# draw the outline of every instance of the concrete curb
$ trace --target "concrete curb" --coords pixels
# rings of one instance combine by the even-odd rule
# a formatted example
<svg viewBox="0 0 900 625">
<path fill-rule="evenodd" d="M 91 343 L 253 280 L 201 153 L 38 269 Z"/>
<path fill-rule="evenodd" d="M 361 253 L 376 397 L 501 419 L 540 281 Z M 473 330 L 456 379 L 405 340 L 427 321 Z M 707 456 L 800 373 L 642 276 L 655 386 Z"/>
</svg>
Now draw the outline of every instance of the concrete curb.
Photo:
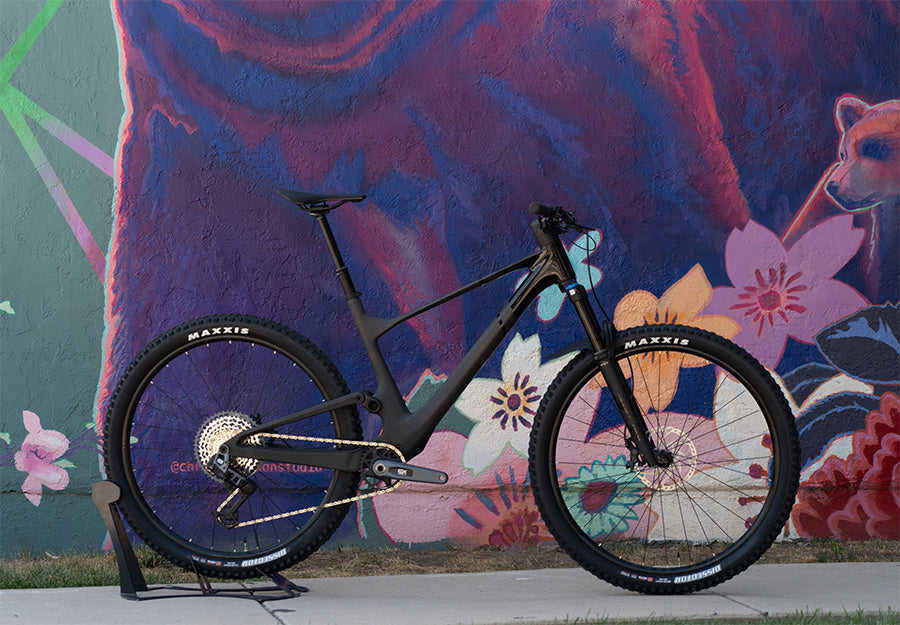
<svg viewBox="0 0 900 625">
<path fill-rule="evenodd" d="M 900 611 L 900 563 L 841 563 L 837 564 L 780 564 L 758 565 L 716 588 L 686 596 L 647 596 L 628 592 L 606 584 L 581 569 L 553 569 L 461 574 L 327 578 L 296 581 L 310 589 L 308 594 L 286 600 L 261 602 L 218 595 L 213 597 L 193 596 L 164 587 L 151 587 L 141 602 L 121 599 L 118 587 L 0 591 L 0 625 L 171 625 L 211 623 L 239 623 L 245 625 L 488 625 L 562 623 L 673 618 L 688 620 L 702 618 L 758 618 L 810 612 L 846 614 Z M 196 593 L 197 585 L 183 585 Z M 233 583 L 214 586 L 241 587 Z"/>
</svg>

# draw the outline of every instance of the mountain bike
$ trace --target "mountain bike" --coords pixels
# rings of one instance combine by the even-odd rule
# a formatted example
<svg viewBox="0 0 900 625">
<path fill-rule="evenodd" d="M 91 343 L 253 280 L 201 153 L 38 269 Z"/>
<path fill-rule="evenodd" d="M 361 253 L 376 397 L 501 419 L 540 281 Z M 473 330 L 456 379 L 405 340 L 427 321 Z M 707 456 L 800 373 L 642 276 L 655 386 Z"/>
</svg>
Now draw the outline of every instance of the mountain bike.
<svg viewBox="0 0 900 625">
<path fill-rule="evenodd" d="M 530 427 L 529 480 L 544 523 L 560 545 L 586 570 L 618 586 L 646 593 L 685 593 L 712 586 L 733 577 L 758 559 L 783 530 L 796 494 L 799 470 L 799 437 L 787 403 L 772 375 L 742 349 L 722 337 L 691 327 L 662 323 L 618 331 L 610 320 L 597 318 L 584 286 L 578 283 L 562 238 L 566 233 L 589 231 L 563 208 L 533 203 L 531 228 L 539 251 L 412 311 L 390 319 L 368 315 L 328 223 L 329 212 L 345 204 L 363 202 L 364 195 L 332 195 L 283 190 L 279 193 L 317 221 L 377 383 L 376 390 L 351 391 L 339 370 L 319 348 L 298 332 L 259 317 L 221 314 L 189 321 L 157 337 L 128 366 L 111 397 L 104 429 L 104 458 L 108 477 L 122 488 L 119 506 L 139 537 L 175 564 L 210 577 L 244 578 L 277 572 L 309 556 L 330 538 L 354 502 L 391 491 L 405 481 L 445 484 L 449 477 L 438 468 L 412 465 L 443 417 L 540 292 L 555 286 L 567 295 L 584 330 L 584 344 L 545 391 Z M 385 360 L 378 340 L 398 325 L 500 277 L 527 270 L 527 275 L 427 404 L 410 412 Z M 383 428 L 375 440 L 363 440 L 359 407 L 380 418 Z"/>
</svg>

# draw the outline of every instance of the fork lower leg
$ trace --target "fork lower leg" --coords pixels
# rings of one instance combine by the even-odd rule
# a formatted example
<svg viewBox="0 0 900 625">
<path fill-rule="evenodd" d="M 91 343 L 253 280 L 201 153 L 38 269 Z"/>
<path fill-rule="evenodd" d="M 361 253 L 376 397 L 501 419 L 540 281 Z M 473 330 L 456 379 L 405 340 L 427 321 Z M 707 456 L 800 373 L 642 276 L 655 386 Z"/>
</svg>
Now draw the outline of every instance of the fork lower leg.
<svg viewBox="0 0 900 625">
<path fill-rule="evenodd" d="M 629 436 L 627 440 L 630 448 L 638 453 L 639 459 L 632 458 L 632 462 L 639 461 L 648 466 L 667 466 L 669 460 L 664 452 L 657 449 L 631 389 L 615 358 L 613 348 L 616 329 L 613 324 L 607 320 L 600 324 L 589 304 L 585 288 L 578 283 L 567 286 L 566 291 L 586 331 L 607 386 L 622 417 Z"/>
</svg>

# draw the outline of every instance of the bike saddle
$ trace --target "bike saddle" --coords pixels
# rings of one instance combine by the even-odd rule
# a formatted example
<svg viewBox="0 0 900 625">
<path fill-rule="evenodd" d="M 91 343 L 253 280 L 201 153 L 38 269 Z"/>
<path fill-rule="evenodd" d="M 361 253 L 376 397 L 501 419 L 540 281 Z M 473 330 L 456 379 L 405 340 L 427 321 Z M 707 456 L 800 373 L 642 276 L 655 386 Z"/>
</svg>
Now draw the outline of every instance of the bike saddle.
<svg viewBox="0 0 900 625">
<path fill-rule="evenodd" d="M 367 196 L 360 194 L 325 194 L 313 193 L 284 189 L 279 189 L 278 193 L 299 207 L 305 210 L 312 211 L 319 209 L 325 209 L 330 210 L 344 203 L 349 202 L 357 203 L 363 200 Z"/>
</svg>

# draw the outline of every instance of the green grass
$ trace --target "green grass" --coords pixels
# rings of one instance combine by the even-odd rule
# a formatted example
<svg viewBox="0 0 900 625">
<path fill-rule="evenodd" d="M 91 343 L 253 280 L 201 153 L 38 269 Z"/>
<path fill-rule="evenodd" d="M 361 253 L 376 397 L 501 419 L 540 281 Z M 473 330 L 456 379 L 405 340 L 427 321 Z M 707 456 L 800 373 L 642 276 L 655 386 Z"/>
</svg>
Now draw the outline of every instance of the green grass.
<svg viewBox="0 0 900 625">
<path fill-rule="evenodd" d="M 0 560 L 0 589 L 25 588 L 46 588 L 100 586 L 117 586 L 119 582 L 118 566 L 113 552 L 99 553 L 76 553 L 56 555 L 46 554 L 42 556 L 23 554 L 16 558 Z M 148 584 L 169 584 L 196 581 L 195 576 L 174 567 L 163 558 L 147 547 L 139 547 L 135 550 L 139 564 Z"/>
<path fill-rule="evenodd" d="M 469 572 L 578 567 L 559 547 L 546 545 L 541 547 L 503 550 L 492 548 L 408 551 L 401 549 L 364 549 L 359 547 L 323 549 L 282 574 L 289 578 L 346 577 L 392 574 L 464 573 Z M 0 589 L 96 586 L 115 586 L 119 584 L 118 568 L 114 554 L 93 552 L 61 554 L 24 554 L 14 558 L 0 559 Z M 812 541 L 776 543 L 761 559 L 760 563 L 796 563 L 877 561 L 900 562 L 900 541 Z M 176 568 L 150 548 L 140 546 L 135 549 L 139 565 L 148 584 L 158 585 L 196 582 L 194 574 Z"/>
</svg>

